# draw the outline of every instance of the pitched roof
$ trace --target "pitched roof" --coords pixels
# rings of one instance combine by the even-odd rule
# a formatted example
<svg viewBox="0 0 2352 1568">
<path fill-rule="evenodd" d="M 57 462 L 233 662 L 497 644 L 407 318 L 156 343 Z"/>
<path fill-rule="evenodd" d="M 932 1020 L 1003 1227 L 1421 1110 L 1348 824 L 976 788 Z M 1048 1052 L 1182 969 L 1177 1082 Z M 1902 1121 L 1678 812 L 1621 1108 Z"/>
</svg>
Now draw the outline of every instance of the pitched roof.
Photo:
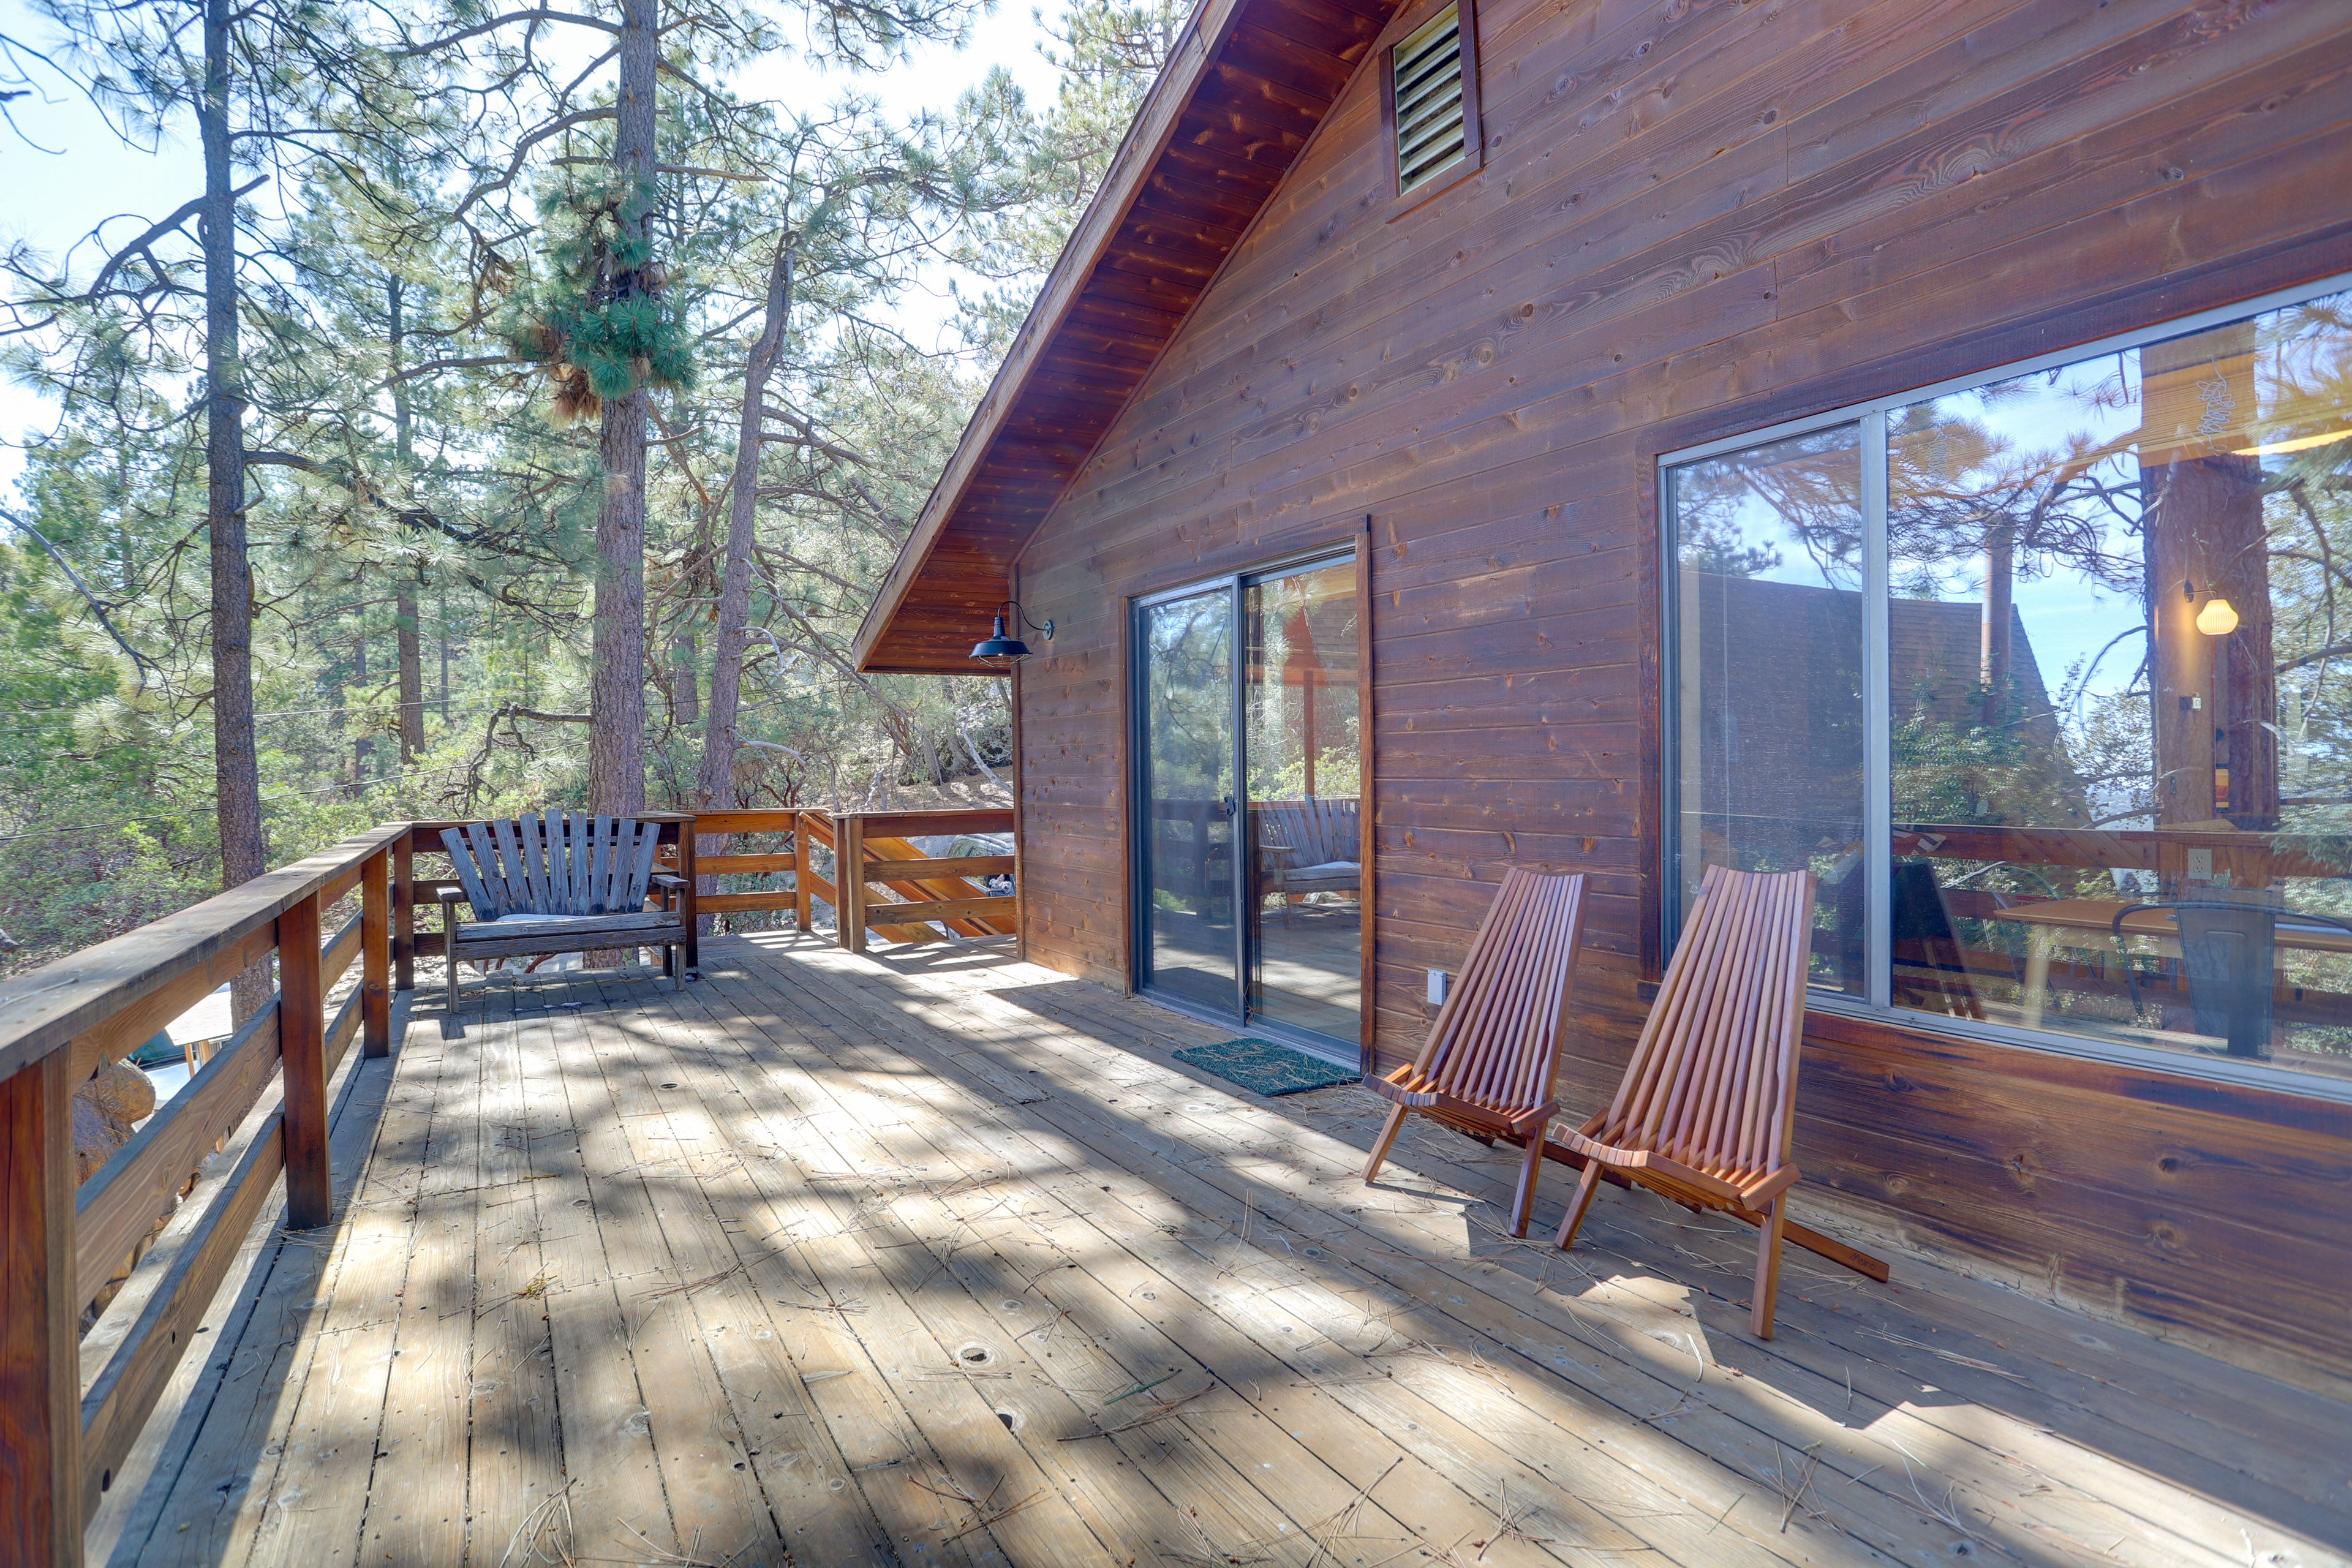
<svg viewBox="0 0 2352 1568">
<path fill-rule="evenodd" d="M 967 657 L 1005 591 L 1013 561 L 1134 391 L 1379 37 L 1397 0 L 1205 0 L 1193 14 L 968 426 L 860 628 L 853 654 L 861 670 L 998 672 Z"/>
</svg>

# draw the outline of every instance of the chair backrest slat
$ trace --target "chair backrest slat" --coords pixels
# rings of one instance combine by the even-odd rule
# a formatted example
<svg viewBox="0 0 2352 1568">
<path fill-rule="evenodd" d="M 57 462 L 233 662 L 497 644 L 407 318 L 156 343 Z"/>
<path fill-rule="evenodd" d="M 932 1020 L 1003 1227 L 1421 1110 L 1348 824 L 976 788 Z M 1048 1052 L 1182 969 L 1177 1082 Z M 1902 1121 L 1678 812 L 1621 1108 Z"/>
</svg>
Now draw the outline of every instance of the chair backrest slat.
<svg viewBox="0 0 2352 1568">
<path fill-rule="evenodd" d="M 646 902 L 658 848 L 659 831 L 654 824 L 642 824 L 640 827 L 638 851 L 625 893 L 624 908 L 633 912 L 641 908 Z"/>
<path fill-rule="evenodd" d="M 533 901 L 521 861 L 520 843 L 513 821 L 499 818 L 489 824 L 492 838 L 497 847 L 499 876 L 502 885 L 503 913 L 531 909 Z"/>
<path fill-rule="evenodd" d="M 544 911 L 550 909 L 547 873 L 547 856 L 543 824 L 538 812 L 526 812 L 520 819 L 520 837 L 523 873 L 533 908 Z"/>
<path fill-rule="evenodd" d="M 1496 891 L 1415 1067 L 1430 1088 L 1474 1103 L 1500 1107 L 1533 1107 L 1551 1096 L 1578 955 L 1585 881 L 1582 876 L 1544 876 L 1513 868 Z"/>
<path fill-rule="evenodd" d="M 1786 1160 L 1793 1118 L 1793 1079 L 1801 1044 L 1815 885 L 1812 872 L 1747 873 L 1712 865 L 1706 871 L 1657 997 L 1610 1109 L 1591 1136 L 1619 1148 L 1654 1151 L 1710 1173 L 1752 1177 L 1776 1169 Z"/>
<path fill-rule="evenodd" d="M 441 834 L 445 848 L 450 857 L 455 875 L 469 903 L 478 913 L 493 905 L 471 849 L 463 836 L 463 829 L 445 829 Z"/>
<path fill-rule="evenodd" d="M 585 818 L 583 814 L 567 810 L 563 815 L 563 862 L 561 898 L 562 913 L 586 913 L 585 873 L 588 853 L 586 848 Z"/>
</svg>

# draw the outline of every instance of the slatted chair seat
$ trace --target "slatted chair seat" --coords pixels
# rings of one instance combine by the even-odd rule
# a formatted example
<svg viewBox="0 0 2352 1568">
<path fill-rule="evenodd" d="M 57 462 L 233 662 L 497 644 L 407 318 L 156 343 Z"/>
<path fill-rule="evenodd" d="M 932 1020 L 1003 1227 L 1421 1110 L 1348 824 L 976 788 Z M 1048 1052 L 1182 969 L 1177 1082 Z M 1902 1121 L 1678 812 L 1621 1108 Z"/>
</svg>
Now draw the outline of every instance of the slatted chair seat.
<svg viewBox="0 0 2352 1568">
<path fill-rule="evenodd" d="M 1694 1208 L 1726 1211 L 1761 1227 L 1750 1324 L 1759 1337 L 1771 1337 L 1780 1242 L 1787 1226 L 1787 1193 L 1801 1174 L 1790 1158 L 1796 1074 L 1801 1047 L 1815 889 L 1812 872 L 1749 873 L 1710 865 L 1612 1105 L 1560 1141 L 1585 1165 L 1580 1186 L 1556 1237 L 1562 1248 L 1571 1245 L 1601 1177 L 1612 1173 Z"/>
<path fill-rule="evenodd" d="M 1546 1129 L 1559 1109 L 1553 1090 L 1580 944 L 1584 877 L 1544 876 L 1515 868 L 1507 872 L 1474 940 L 1460 973 L 1416 1061 L 1363 1082 L 1393 1105 L 1363 1172 L 1367 1183 L 1375 1178 L 1409 1112 L 1418 1112 L 1475 1139 L 1513 1142 L 1527 1151 L 1512 1212 L 1513 1236 L 1525 1236 L 1544 1152 Z"/>
<path fill-rule="evenodd" d="M 614 948 L 661 946 L 665 973 L 677 981 L 691 974 L 697 961 L 692 886 L 688 879 L 655 870 L 661 824 L 624 817 L 565 812 L 446 828 L 440 833 L 459 885 L 441 890 L 449 1007 L 444 1033 L 457 1034 L 457 981 L 458 962 Z M 475 919 L 465 922 L 457 913 L 459 902 L 471 907 Z M 679 948 L 687 950 L 684 971 L 677 963 Z"/>
</svg>

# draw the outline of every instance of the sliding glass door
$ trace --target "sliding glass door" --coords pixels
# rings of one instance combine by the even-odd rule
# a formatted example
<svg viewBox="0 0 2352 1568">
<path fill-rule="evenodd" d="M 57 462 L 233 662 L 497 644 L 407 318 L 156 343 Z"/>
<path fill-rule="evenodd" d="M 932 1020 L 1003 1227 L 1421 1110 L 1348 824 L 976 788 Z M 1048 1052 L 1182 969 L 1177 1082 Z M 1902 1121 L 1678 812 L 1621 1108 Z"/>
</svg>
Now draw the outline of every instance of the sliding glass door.
<svg viewBox="0 0 2352 1568">
<path fill-rule="evenodd" d="M 1360 632 L 1355 561 L 1351 554 L 1193 585 L 1139 602 L 1134 613 L 1137 963 L 1140 989 L 1191 1010 L 1230 1019 L 1338 1059 L 1355 1060 L 1360 1030 L 1362 931 Z"/>
<path fill-rule="evenodd" d="M 1139 816 L 1144 824 L 1140 883 L 1141 968 L 1151 990 L 1213 1008 L 1231 1005 L 1243 965 L 1234 888 L 1236 706 L 1234 595 L 1222 586 L 1140 608 L 1137 635 L 1143 731 Z"/>
</svg>

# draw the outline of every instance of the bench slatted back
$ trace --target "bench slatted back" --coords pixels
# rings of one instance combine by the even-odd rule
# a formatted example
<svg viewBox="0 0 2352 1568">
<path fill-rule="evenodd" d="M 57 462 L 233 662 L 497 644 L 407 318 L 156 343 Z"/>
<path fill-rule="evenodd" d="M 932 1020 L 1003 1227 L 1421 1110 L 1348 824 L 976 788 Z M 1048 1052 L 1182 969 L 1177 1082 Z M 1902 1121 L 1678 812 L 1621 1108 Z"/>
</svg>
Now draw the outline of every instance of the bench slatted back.
<svg viewBox="0 0 2352 1568">
<path fill-rule="evenodd" d="M 477 921 L 495 921 L 513 914 L 587 915 L 635 913 L 643 908 L 655 863 L 659 834 L 658 824 L 569 811 L 443 829 L 441 837 Z"/>
<path fill-rule="evenodd" d="M 1360 855 L 1358 803 L 1353 799 L 1319 798 L 1266 803 L 1260 807 L 1266 830 L 1282 845 L 1295 851 L 1294 868 L 1331 862 L 1358 862 Z"/>
</svg>

